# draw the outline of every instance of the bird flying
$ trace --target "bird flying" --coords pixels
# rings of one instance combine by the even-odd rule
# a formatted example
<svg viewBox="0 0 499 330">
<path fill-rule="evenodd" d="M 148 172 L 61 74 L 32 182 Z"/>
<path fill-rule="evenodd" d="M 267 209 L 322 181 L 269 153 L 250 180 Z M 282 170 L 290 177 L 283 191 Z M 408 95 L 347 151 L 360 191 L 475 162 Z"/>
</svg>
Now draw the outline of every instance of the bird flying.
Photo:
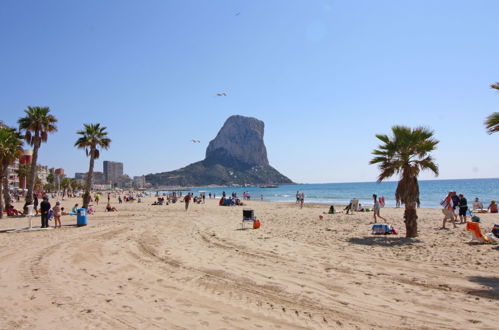
<svg viewBox="0 0 499 330">
<path fill-rule="evenodd" d="M 200 140 L 196 140 L 192 139 L 191 142 L 194 143 L 200 143 L 201 141 Z"/>
<path fill-rule="evenodd" d="M 227 96 L 227 94 L 225 93 L 218 93 L 215 95 L 220 96 Z"/>
</svg>

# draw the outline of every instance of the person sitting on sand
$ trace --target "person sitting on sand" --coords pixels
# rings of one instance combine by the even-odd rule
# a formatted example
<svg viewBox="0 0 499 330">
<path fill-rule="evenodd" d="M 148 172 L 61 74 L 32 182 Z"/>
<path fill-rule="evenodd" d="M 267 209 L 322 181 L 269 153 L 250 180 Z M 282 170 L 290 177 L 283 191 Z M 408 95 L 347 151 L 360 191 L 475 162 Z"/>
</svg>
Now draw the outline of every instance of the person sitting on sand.
<svg viewBox="0 0 499 330">
<path fill-rule="evenodd" d="M 72 209 L 72 212 L 76 214 L 78 209 L 78 206 L 80 205 L 77 204 L 76 203 Z"/>
<path fill-rule="evenodd" d="M 491 213 L 498 213 L 498 208 L 496 203 L 495 200 L 492 200 L 487 210 Z"/>
<path fill-rule="evenodd" d="M 21 212 L 19 210 L 15 209 L 13 205 L 11 204 L 7 206 L 6 210 L 7 216 L 17 216 L 21 214 Z"/>
<path fill-rule="evenodd" d="M 357 212 L 364 212 L 365 211 L 361 204 L 359 203 L 357 208 Z"/>
<path fill-rule="evenodd" d="M 478 196 L 473 203 L 473 211 L 476 211 L 483 210 L 483 203 L 479 200 Z"/>
<path fill-rule="evenodd" d="M 350 202 L 344 209 L 345 212 L 346 210 L 346 214 L 350 214 L 352 210 L 352 202 Z"/>
<path fill-rule="evenodd" d="M 113 208 L 109 202 L 108 202 L 106 207 L 106 211 L 109 212 L 117 212 L 117 210 L 114 206 Z"/>
<path fill-rule="evenodd" d="M 61 207 L 61 215 L 69 215 L 69 213 L 65 211 L 65 208 L 63 207 Z"/>
</svg>

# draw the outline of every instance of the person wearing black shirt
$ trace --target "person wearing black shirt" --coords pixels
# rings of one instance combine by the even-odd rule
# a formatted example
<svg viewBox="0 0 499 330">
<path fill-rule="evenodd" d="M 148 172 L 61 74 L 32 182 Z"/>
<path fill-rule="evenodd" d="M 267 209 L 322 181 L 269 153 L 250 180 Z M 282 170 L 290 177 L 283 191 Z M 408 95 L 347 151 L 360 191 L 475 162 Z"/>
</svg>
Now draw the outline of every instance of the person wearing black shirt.
<svg viewBox="0 0 499 330">
<path fill-rule="evenodd" d="M 33 194 L 33 201 L 34 209 L 36 213 L 37 216 L 38 214 L 38 204 L 39 206 L 38 196 L 35 194 Z"/>
<path fill-rule="evenodd" d="M 458 201 L 459 211 L 460 223 L 462 224 L 466 223 L 466 214 L 468 209 L 467 202 L 466 198 L 462 195 L 464 194 L 459 194 L 459 203 Z"/>
<path fill-rule="evenodd" d="M 451 196 L 453 207 L 454 222 L 455 221 L 457 221 L 457 215 L 455 211 L 456 209 L 459 205 L 460 198 L 459 197 L 455 191 L 453 191 Z"/>
<path fill-rule="evenodd" d="M 51 206 L 48 200 L 48 197 L 44 196 L 46 197 L 43 197 L 43 200 L 40 205 L 41 217 L 41 228 L 48 228 L 48 223 L 49 211 L 51 208 Z"/>
</svg>

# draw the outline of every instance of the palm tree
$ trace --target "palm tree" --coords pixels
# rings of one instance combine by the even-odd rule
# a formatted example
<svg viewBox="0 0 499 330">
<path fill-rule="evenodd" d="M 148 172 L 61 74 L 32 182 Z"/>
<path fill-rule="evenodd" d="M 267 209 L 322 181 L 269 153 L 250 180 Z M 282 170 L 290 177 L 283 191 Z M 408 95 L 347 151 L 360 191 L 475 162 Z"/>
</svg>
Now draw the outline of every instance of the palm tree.
<svg viewBox="0 0 499 330">
<path fill-rule="evenodd" d="M 3 217 L 4 204 L 6 207 L 10 202 L 10 197 L 8 193 L 8 166 L 12 164 L 22 156 L 23 150 L 22 148 L 23 142 L 20 135 L 12 128 L 4 126 L 0 126 L 0 218 Z M 5 184 L 6 182 L 7 190 L 4 195 L 4 199 L 1 198 L 2 190 L 5 189 Z"/>
<path fill-rule="evenodd" d="M 24 134 L 24 138 L 27 143 L 33 147 L 33 151 L 31 169 L 28 178 L 27 186 L 26 205 L 29 205 L 33 203 L 33 192 L 35 185 L 37 166 L 38 152 L 42 142 L 46 142 L 48 138 L 48 134 L 57 131 L 57 128 L 55 124 L 57 120 L 53 115 L 49 114 L 50 110 L 48 107 L 33 107 L 29 106 L 24 111 L 26 115 L 18 120 L 19 127 L 19 131 Z"/>
<path fill-rule="evenodd" d="M 398 183 L 397 194 L 403 204 L 405 204 L 404 220 L 406 227 L 406 237 L 417 237 L 418 233 L 417 228 L 417 216 L 416 207 L 419 196 L 419 188 L 417 178 L 421 170 L 429 170 L 438 176 L 438 167 L 429 153 L 434 150 L 439 141 L 433 138 L 433 131 L 423 127 L 418 127 L 413 129 L 403 126 L 394 126 L 392 128 L 393 138 L 386 135 L 377 134 L 376 137 L 383 143 L 371 153 L 376 156 L 370 162 L 370 164 L 377 164 L 381 172 L 377 181 L 380 182 L 396 174 L 400 174 L 400 180 Z"/>
<path fill-rule="evenodd" d="M 66 191 L 70 188 L 71 182 L 69 178 L 65 177 L 63 178 L 62 178 L 60 182 L 60 186 L 63 190 L 63 198 L 65 197 L 66 193 Z"/>
<path fill-rule="evenodd" d="M 83 195 L 83 208 L 87 209 L 90 201 L 90 194 L 94 169 L 94 160 L 99 158 L 100 153 L 98 148 L 108 149 L 112 140 L 107 137 L 106 127 L 101 127 L 99 123 L 95 124 L 84 124 L 84 130 L 76 132 L 80 135 L 74 146 L 80 149 L 85 149 L 86 155 L 90 157 L 89 169 L 87 173 L 86 180 L 85 191 Z"/>
</svg>

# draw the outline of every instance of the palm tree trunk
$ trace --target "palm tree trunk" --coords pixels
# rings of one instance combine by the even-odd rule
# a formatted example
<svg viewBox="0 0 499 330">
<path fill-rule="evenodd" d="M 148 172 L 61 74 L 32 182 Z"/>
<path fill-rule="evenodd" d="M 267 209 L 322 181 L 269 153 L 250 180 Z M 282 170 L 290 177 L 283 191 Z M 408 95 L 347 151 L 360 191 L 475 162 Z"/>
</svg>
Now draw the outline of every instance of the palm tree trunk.
<svg viewBox="0 0 499 330">
<path fill-rule="evenodd" d="M 416 210 L 416 203 L 412 202 L 405 202 L 404 220 L 406 228 L 406 237 L 409 238 L 413 238 L 418 236 L 417 221 L 418 218 Z"/>
<path fill-rule="evenodd" d="M 26 201 L 25 205 L 32 205 L 33 203 L 33 193 L 35 185 L 35 180 L 37 172 L 37 164 L 38 152 L 40 145 L 39 138 L 37 133 L 35 137 L 35 142 L 33 146 L 33 152 L 32 159 L 29 176 L 28 177 Z M 26 214 L 27 210 L 25 210 Z"/>
<path fill-rule="evenodd" d="M 4 178 L 2 174 L 3 172 L 3 170 L 0 166 L 0 196 L 1 196 L 3 188 L 3 184 Z M 4 205 L 3 200 L 4 199 L 0 198 L 0 219 L 4 218 L 3 217 Z"/>
<path fill-rule="evenodd" d="M 3 178 L 2 183 L 3 187 L 3 194 L 4 204 L 6 208 L 10 203 L 10 196 L 8 180 L 8 167 L 5 167 L 3 170 Z"/>
<path fill-rule="evenodd" d="M 88 206 L 90 202 L 90 193 L 92 185 L 92 180 L 94 168 L 94 157 L 95 151 L 92 149 L 90 152 L 90 159 L 89 170 L 87 174 L 85 190 L 85 192 L 83 196 L 83 208 L 88 209 Z"/>
</svg>

